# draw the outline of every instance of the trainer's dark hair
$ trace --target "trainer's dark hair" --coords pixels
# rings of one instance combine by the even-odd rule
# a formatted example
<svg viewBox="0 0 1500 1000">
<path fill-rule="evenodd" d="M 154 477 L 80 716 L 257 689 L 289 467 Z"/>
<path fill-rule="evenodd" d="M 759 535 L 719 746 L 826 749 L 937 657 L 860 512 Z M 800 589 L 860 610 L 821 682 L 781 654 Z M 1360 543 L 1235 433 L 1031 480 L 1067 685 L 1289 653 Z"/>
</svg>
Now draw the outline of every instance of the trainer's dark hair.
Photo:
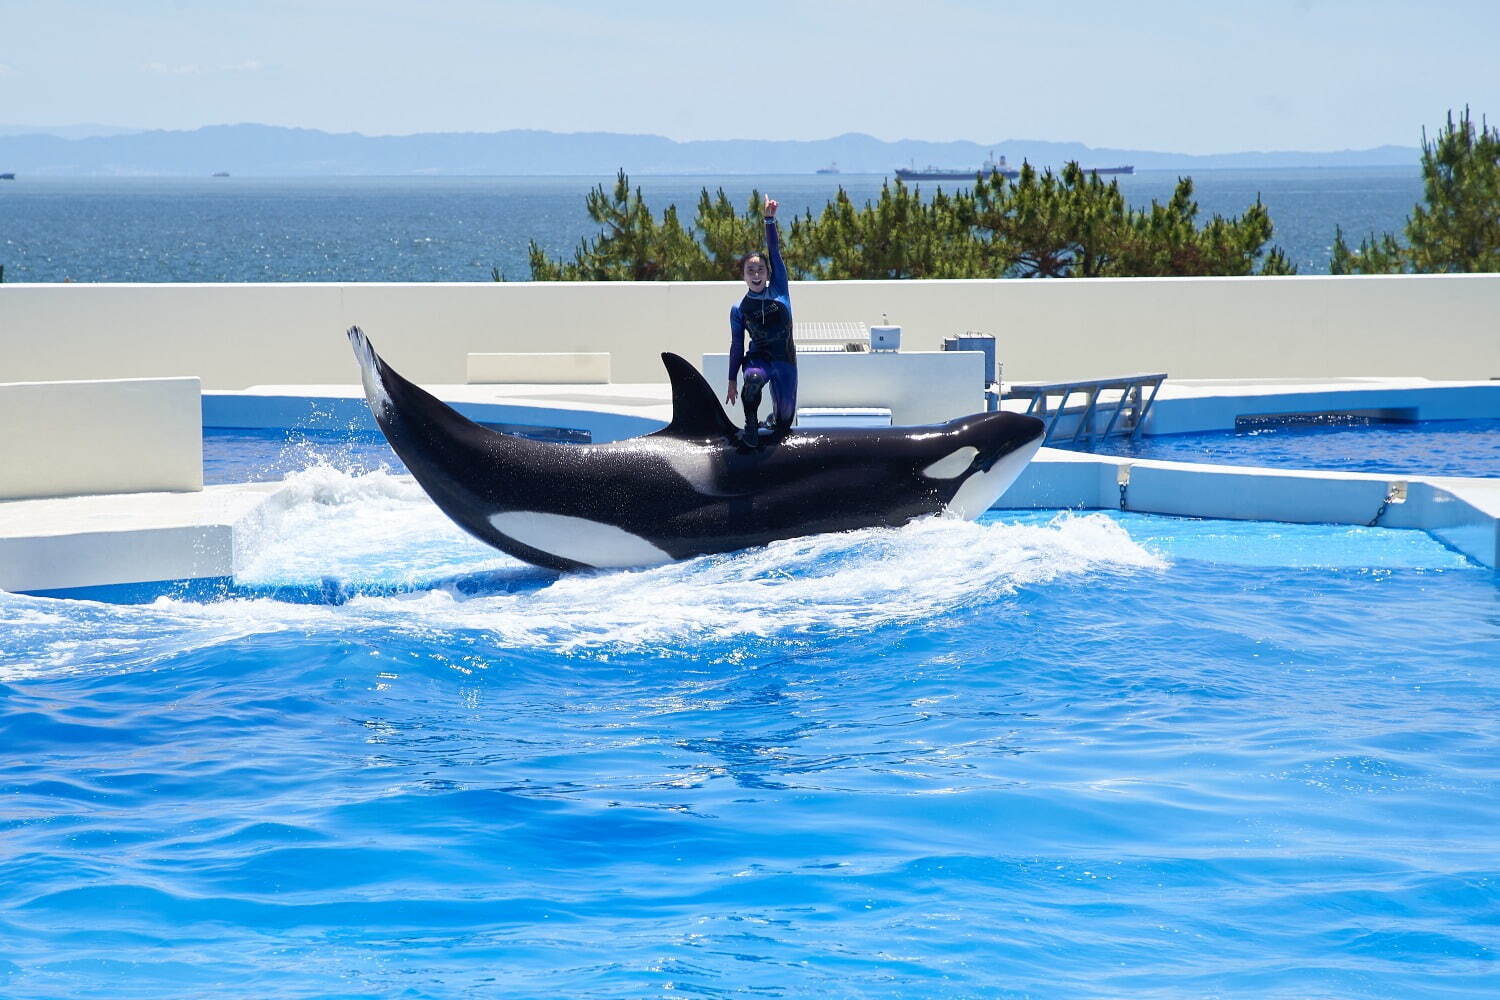
<svg viewBox="0 0 1500 1000">
<path fill-rule="evenodd" d="M 745 266 L 752 258 L 760 257 L 768 273 L 771 268 L 769 256 L 767 252 L 761 250 L 757 250 L 748 253 L 739 258 L 736 269 L 736 276 L 741 277 Z"/>
</svg>

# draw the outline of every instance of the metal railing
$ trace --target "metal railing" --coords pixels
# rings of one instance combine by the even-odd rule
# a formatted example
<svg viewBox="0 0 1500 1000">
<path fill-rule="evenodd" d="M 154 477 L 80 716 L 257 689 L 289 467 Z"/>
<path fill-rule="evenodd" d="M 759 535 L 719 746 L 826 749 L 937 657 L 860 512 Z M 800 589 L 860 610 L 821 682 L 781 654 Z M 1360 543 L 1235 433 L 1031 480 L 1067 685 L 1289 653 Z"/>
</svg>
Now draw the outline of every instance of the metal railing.
<svg viewBox="0 0 1500 1000">
<path fill-rule="evenodd" d="M 1089 442 L 1108 437 L 1119 428 L 1119 433 L 1138 439 L 1161 385 L 1167 377 L 1167 373 L 1151 373 L 1107 378 L 1046 383 L 1013 383 L 1005 388 L 1003 399 L 1030 399 L 1026 413 L 1047 420 L 1046 442 L 1051 442 L 1071 432 L 1070 443 Z M 1070 406 L 1070 399 L 1079 392 L 1086 397 L 1084 402 Z M 1107 415 L 1108 419 L 1101 433 L 1096 433 L 1097 422 Z"/>
</svg>

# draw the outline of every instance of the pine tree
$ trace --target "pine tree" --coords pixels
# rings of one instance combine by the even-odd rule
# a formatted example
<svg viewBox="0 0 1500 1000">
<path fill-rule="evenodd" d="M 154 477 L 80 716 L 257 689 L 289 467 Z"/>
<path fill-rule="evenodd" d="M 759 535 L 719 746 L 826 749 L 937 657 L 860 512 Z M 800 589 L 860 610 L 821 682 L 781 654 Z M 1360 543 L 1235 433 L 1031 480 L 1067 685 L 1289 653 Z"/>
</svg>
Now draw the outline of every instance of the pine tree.
<svg viewBox="0 0 1500 1000">
<path fill-rule="evenodd" d="M 1273 231 L 1269 214 L 1259 200 L 1239 218 L 1216 217 L 1199 229 L 1191 179 L 1182 178 L 1170 202 L 1139 211 L 1129 208 L 1118 185 L 1069 162 L 1059 174 L 1024 164 L 1014 182 L 996 172 L 950 194 L 939 187 L 929 199 L 900 179 L 884 183 L 877 198 L 857 207 L 842 186 L 816 217 L 810 210 L 789 220 L 782 253 L 791 277 L 827 280 L 933 278 L 1286 274 L 1294 270 L 1277 248 L 1266 249 Z M 745 210 L 738 213 L 723 192 L 701 191 L 693 224 L 685 227 L 671 206 L 658 223 L 622 170 L 611 192 L 600 185 L 588 195 L 588 216 L 603 229 L 597 239 L 582 241 L 572 261 L 552 261 L 533 241 L 529 253 L 533 280 L 698 280 L 735 277 L 739 257 L 763 245 L 760 192 L 753 192 Z"/>
<path fill-rule="evenodd" d="M 1404 246 L 1389 233 L 1363 240 L 1358 250 L 1351 251 L 1337 228 L 1329 270 L 1335 274 L 1500 272 L 1500 129 L 1492 128 L 1483 120 L 1476 129 L 1467 107 L 1456 123 L 1450 110 L 1443 130 L 1431 142 L 1423 129 L 1422 158 L 1425 203 L 1414 206 L 1406 225 Z"/>
</svg>

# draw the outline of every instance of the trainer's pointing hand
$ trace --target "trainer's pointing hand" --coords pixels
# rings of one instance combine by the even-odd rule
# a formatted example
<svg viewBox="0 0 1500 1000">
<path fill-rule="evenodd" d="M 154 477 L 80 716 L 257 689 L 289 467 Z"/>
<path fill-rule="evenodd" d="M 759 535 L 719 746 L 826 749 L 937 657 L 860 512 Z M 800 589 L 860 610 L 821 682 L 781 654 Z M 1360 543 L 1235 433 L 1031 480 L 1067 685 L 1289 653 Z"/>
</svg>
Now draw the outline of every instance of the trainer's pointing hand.
<svg viewBox="0 0 1500 1000">
<path fill-rule="evenodd" d="M 776 214 L 778 206 L 778 202 L 766 195 L 764 203 L 764 216 L 774 218 Z"/>
</svg>

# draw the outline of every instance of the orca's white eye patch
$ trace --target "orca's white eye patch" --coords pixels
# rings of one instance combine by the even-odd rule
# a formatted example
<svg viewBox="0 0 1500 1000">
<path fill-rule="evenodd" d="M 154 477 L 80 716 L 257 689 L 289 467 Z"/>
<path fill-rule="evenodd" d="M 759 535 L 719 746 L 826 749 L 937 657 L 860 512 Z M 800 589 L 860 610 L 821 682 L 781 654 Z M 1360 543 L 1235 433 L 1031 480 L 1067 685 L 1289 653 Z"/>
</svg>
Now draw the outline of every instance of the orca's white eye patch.
<svg viewBox="0 0 1500 1000">
<path fill-rule="evenodd" d="M 978 454 L 978 450 L 971 446 L 962 446 L 943 458 L 936 461 L 922 470 L 922 475 L 928 478 L 941 479 L 952 479 L 967 471 Z"/>
</svg>

